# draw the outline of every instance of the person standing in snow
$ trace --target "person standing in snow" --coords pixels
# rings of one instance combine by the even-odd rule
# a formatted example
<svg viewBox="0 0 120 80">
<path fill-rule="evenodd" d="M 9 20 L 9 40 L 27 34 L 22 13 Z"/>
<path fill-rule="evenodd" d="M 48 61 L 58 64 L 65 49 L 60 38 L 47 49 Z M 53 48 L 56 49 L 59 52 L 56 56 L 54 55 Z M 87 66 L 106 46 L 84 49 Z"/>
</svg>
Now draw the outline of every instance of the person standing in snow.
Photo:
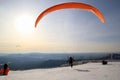
<svg viewBox="0 0 120 80">
<path fill-rule="evenodd" d="M 0 74 L 4 75 L 8 75 L 8 73 L 10 70 L 7 64 L 4 64 L 4 66 L 1 70 L 0 68 Z"/>
<path fill-rule="evenodd" d="M 73 57 L 70 56 L 68 59 L 68 62 L 72 69 L 73 65 L 73 61 L 74 61 Z"/>
</svg>

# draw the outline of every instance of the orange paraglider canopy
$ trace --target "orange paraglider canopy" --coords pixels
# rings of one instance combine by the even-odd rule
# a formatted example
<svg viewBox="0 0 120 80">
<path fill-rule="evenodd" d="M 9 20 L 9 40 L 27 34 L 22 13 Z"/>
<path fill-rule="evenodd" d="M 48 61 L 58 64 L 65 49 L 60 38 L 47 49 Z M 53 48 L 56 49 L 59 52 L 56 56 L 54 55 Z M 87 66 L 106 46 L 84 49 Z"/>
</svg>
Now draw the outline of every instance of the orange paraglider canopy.
<svg viewBox="0 0 120 80">
<path fill-rule="evenodd" d="M 8 68 L 7 67 L 4 73 L 4 69 L 2 69 L 0 70 L 0 74 L 7 75 L 9 74 L 7 73 L 11 70 Z"/>
<path fill-rule="evenodd" d="M 38 23 L 42 18 L 43 17 L 49 13 L 57 10 L 70 8 L 81 9 L 90 11 L 96 15 L 101 21 L 103 24 L 104 22 L 104 17 L 100 11 L 96 8 L 88 4 L 77 2 L 66 2 L 68 3 L 64 3 L 56 5 L 55 5 L 47 9 L 40 14 L 37 18 L 35 23 L 35 27 L 36 27 Z"/>
</svg>

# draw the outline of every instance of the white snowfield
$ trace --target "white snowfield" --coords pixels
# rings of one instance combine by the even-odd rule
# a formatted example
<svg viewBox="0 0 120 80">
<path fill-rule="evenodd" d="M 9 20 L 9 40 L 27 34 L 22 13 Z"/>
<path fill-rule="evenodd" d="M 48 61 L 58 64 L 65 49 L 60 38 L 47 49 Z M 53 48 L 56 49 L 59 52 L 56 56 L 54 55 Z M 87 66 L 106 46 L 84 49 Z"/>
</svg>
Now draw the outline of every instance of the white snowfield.
<svg viewBox="0 0 120 80">
<path fill-rule="evenodd" d="M 81 65 L 74 66 L 73 68 L 67 67 L 54 68 L 50 69 L 35 69 L 31 70 L 19 71 L 9 71 L 11 72 L 7 75 L 9 76 L 0 76 L 0 80 L 120 80 L 120 62 L 109 62 L 108 65 L 103 65 L 100 63 L 89 63 Z"/>
</svg>

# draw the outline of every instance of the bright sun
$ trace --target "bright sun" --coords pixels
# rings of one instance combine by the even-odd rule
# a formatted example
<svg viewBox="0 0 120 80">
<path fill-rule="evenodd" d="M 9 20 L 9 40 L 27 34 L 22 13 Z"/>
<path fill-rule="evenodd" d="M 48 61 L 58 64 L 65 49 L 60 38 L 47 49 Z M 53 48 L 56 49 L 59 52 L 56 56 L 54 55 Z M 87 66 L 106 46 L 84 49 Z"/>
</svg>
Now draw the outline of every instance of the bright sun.
<svg viewBox="0 0 120 80">
<path fill-rule="evenodd" d="M 16 18 L 15 25 L 17 32 L 19 32 L 21 34 L 26 35 L 31 34 L 34 30 L 34 20 L 32 16 L 27 14 L 23 14 L 25 15 L 20 15 L 20 16 Z"/>
</svg>

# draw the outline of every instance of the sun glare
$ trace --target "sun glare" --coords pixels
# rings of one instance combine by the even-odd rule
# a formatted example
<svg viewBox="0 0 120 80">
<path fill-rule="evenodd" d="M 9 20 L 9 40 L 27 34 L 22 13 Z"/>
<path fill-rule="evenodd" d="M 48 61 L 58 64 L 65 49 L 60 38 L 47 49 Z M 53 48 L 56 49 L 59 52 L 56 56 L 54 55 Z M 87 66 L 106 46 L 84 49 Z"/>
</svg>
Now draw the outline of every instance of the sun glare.
<svg viewBox="0 0 120 80">
<path fill-rule="evenodd" d="M 22 15 L 16 18 L 15 25 L 17 32 L 19 32 L 19 33 L 24 35 L 29 34 L 31 34 L 33 32 L 34 28 L 34 21 L 32 16 L 25 14 L 26 15 Z"/>
</svg>

